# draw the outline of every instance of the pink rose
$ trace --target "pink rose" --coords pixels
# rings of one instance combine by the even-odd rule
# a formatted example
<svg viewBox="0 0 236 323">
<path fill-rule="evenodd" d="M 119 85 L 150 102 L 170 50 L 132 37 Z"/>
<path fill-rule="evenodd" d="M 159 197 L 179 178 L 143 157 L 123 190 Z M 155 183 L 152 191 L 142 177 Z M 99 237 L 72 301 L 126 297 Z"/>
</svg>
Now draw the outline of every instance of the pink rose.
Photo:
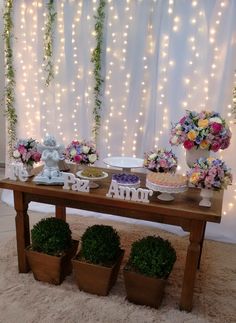
<svg viewBox="0 0 236 323">
<path fill-rule="evenodd" d="M 39 152 L 35 152 L 32 157 L 35 162 L 39 162 L 41 158 L 41 154 Z"/>
<path fill-rule="evenodd" d="M 214 121 L 211 125 L 211 133 L 216 134 L 218 134 L 222 129 L 222 124 L 215 122 Z"/>
<path fill-rule="evenodd" d="M 185 140 L 184 143 L 184 148 L 188 150 L 191 150 L 189 149 L 193 148 L 194 144 L 194 142 L 189 140 Z"/>
<path fill-rule="evenodd" d="M 229 148 L 228 147 L 230 143 L 230 139 L 228 138 L 224 140 L 223 140 L 220 148 L 223 149 Z"/>
<path fill-rule="evenodd" d="M 83 158 L 79 155 L 75 155 L 77 156 L 74 156 L 74 160 L 76 163 L 80 163 L 82 159 Z"/>
<path fill-rule="evenodd" d="M 186 118 L 185 116 L 181 118 L 179 122 L 181 125 L 185 122 Z"/>
<path fill-rule="evenodd" d="M 167 162 L 164 160 L 160 160 L 159 165 L 160 163 L 160 167 L 165 168 L 167 167 Z"/>
<path fill-rule="evenodd" d="M 215 141 L 215 143 L 214 141 L 211 145 L 211 150 L 215 152 L 217 152 L 220 148 L 220 143 Z"/>
<path fill-rule="evenodd" d="M 24 155 L 23 154 L 27 152 L 26 147 L 25 149 L 24 145 L 19 145 L 18 150 L 20 153 L 20 154 Z"/>
</svg>

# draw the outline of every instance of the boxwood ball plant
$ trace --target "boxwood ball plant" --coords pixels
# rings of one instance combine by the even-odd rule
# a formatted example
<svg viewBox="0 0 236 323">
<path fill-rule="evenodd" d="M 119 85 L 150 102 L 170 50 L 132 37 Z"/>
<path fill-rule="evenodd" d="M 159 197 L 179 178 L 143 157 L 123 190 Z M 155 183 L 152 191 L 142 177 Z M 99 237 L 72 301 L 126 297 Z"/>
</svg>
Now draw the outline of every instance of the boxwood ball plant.
<svg viewBox="0 0 236 323">
<path fill-rule="evenodd" d="M 94 225 L 87 228 L 81 239 L 82 243 L 81 250 L 81 257 L 85 259 L 85 260 L 94 264 L 109 265 L 113 263 L 117 257 L 120 251 L 120 238 L 117 232 L 113 227 L 105 225 Z"/>
<path fill-rule="evenodd" d="M 45 218 L 41 220 L 36 224 L 33 227 L 31 231 L 32 247 L 33 250 L 51 255 L 60 255 L 67 249 L 71 247 L 72 241 L 71 231 L 69 227 L 68 223 L 67 223 L 61 219 L 56 218 L 52 217 L 50 218 Z"/>
<path fill-rule="evenodd" d="M 128 263 L 126 267 L 127 270 L 135 271 L 141 274 L 151 277 L 160 278 L 164 279 L 168 277 L 171 271 L 176 260 L 176 253 L 174 249 L 168 240 L 165 240 L 160 237 L 152 236 L 148 236 L 137 241 L 132 244 L 131 251 Z"/>
</svg>

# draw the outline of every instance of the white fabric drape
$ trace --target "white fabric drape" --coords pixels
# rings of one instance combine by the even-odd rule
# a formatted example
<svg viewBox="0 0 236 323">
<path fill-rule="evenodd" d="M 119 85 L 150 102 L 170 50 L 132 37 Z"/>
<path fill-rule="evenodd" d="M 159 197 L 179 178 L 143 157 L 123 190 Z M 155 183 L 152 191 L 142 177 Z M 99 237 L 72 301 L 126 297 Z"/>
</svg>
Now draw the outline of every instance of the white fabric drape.
<svg viewBox="0 0 236 323">
<path fill-rule="evenodd" d="M 101 127 L 97 144 L 100 157 L 99 165 L 105 166 L 102 161 L 104 157 L 120 155 L 143 157 L 144 152 L 156 147 L 169 147 L 169 136 L 170 124 L 179 120 L 186 109 L 199 111 L 205 109 L 217 111 L 230 120 L 230 110 L 234 71 L 236 64 L 236 26 L 235 21 L 236 1 L 232 0 L 219 1 L 203 0 L 132 0 L 107 0 L 104 36 L 104 49 L 102 67 L 104 79 Z M 93 94 L 93 66 L 90 60 L 92 50 L 95 46 L 94 22 L 98 1 L 85 1 L 67 0 L 55 1 L 57 14 L 54 47 L 55 77 L 49 87 L 45 86 L 45 73 L 43 69 L 43 39 L 46 16 L 45 1 L 15 0 L 14 19 L 15 40 L 13 46 L 15 56 L 16 82 L 16 107 L 18 116 L 17 137 L 33 137 L 41 140 L 47 132 L 53 135 L 66 145 L 74 138 L 88 139 L 92 137 L 94 99 Z M 235 184 L 225 192 L 223 221 L 220 225 L 209 224 L 207 230 L 207 236 L 215 239 L 236 242 L 236 227 Z M 229 149 L 218 154 L 233 168 L 235 178 L 236 163 L 234 153 L 236 130 L 232 123 L 233 140 Z M 182 146 L 173 149 L 179 158 L 179 171 L 186 171 L 184 152 Z"/>
</svg>

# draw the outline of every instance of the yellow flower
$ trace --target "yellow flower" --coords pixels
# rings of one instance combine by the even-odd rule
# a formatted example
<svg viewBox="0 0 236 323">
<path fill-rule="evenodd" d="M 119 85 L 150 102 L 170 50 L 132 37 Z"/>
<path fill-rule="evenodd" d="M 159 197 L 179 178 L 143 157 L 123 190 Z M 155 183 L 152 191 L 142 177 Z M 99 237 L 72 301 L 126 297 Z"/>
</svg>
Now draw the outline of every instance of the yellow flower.
<svg viewBox="0 0 236 323">
<path fill-rule="evenodd" d="M 198 126 L 202 128 L 206 128 L 209 124 L 209 121 L 206 119 L 199 119 L 198 122 Z"/>
<path fill-rule="evenodd" d="M 188 139 L 192 141 L 194 141 L 196 139 L 197 135 L 197 134 L 194 130 L 190 130 L 188 134 L 187 135 Z"/>
<path fill-rule="evenodd" d="M 198 173 L 193 173 L 190 178 L 190 180 L 189 178 L 190 183 L 195 184 L 198 182 L 200 175 L 199 171 Z"/>
<path fill-rule="evenodd" d="M 211 157 L 209 157 L 208 156 L 207 161 L 210 166 L 215 158 Z"/>
<path fill-rule="evenodd" d="M 200 148 L 203 149 L 207 149 L 209 146 L 209 144 L 207 140 L 202 140 L 200 143 Z"/>
</svg>

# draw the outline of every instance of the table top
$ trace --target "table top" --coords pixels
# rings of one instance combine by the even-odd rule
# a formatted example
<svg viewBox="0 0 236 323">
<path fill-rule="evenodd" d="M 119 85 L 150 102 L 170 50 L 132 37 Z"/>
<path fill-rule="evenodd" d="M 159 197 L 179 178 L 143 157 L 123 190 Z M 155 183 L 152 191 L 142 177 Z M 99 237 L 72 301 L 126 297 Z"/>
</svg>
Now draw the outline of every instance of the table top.
<svg viewBox="0 0 236 323">
<path fill-rule="evenodd" d="M 91 189 L 89 193 L 65 190 L 60 186 L 54 186 L 38 185 L 32 182 L 32 177 L 28 182 L 14 181 L 7 179 L 0 180 L 0 188 L 26 193 L 27 202 L 33 201 L 78 208 L 124 216 L 157 222 L 167 222 L 162 217 L 169 217 L 171 220 L 167 223 L 175 224 L 177 218 L 201 220 L 220 223 L 221 219 L 223 196 L 223 191 L 214 191 L 212 202 L 212 206 L 209 208 L 199 206 L 200 196 L 200 189 L 189 188 L 186 192 L 175 194 L 175 199 L 170 202 L 162 201 L 156 198 L 158 193 L 154 192 L 152 197 L 150 197 L 150 203 L 144 203 L 122 200 L 106 197 L 110 186 L 112 174 L 119 172 L 113 169 L 103 169 L 109 176 L 99 181 L 99 188 Z M 145 188 L 146 174 L 140 173 L 133 173 L 140 177 L 141 181 L 140 187 Z"/>
</svg>

